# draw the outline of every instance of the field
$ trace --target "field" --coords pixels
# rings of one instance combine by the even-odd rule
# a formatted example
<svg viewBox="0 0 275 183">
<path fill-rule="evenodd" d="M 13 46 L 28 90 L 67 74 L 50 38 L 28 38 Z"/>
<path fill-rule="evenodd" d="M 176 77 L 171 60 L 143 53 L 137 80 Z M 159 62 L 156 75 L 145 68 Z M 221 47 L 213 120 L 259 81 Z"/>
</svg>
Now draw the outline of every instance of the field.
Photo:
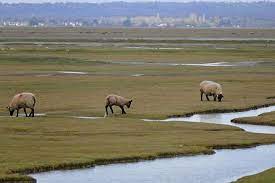
<svg viewBox="0 0 275 183">
<path fill-rule="evenodd" d="M 275 86 L 275 44 L 271 39 L 275 34 L 275 30 L 208 30 L 204 30 L 120 29 L 36 29 L 32 28 L 12 29 L 3 28 L 0 32 L 0 153 L 0 181 L 32 179 L 20 173 L 24 173 L 60 169 L 79 168 L 120 161 L 133 161 L 180 155 L 190 155 L 204 153 L 213 153 L 213 148 L 230 148 L 245 147 L 275 142 L 275 135 L 269 135 L 248 133 L 234 127 L 220 125 L 195 123 L 185 123 L 144 122 L 140 119 L 162 119 L 175 115 L 183 115 L 196 112 L 230 111 L 268 104 L 275 104 L 274 94 Z M 14 94 L 24 91 L 34 92 L 38 100 L 36 112 L 45 115 L 32 118 L 10 118 L 5 108 Z M 133 104 L 130 109 L 126 109 L 127 115 L 120 115 L 120 109 L 115 108 L 115 115 L 106 118 L 90 119 L 79 119 L 74 116 L 103 117 L 105 97 L 112 92 L 133 99 Z M 198 84 L 205 79 L 222 83 L 225 97 L 223 102 L 201 102 Z M 231 67 L 205 67 L 180 64 L 199 64 L 225 61 Z M 89 36 L 89 32 L 99 32 L 100 36 Z M 188 36 L 201 38 L 197 40 L 188 40 Z"/>
</svg>

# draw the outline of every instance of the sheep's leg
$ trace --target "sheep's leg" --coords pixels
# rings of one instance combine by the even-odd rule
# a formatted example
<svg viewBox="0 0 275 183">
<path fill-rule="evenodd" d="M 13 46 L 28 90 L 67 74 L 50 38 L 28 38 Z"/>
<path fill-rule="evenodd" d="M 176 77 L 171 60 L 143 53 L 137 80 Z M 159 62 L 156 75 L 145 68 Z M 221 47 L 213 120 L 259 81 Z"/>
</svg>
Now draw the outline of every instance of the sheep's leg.
<svg viewBox="0 0 275 183">
<path fill-rule="evenodd" d="M 28 115 L 26 111 L 26 108 L 24 108 L 24 112 L 26 117 L 28 117 Z"/>
<path fill-rule="evenodd" d="M 109 108 L 111 109 L 112 115 L 114 113 L 112 107 L 113 106 L 109 106 Z"/>
<path fill-rule="evenodd" d="M 123 106 L 120 106 L 121 110 L 122 110 L 122 114 L 126 114 L 126 113 Z"/>
<path fill-rule="evenodd" d="M 31 109 L 31 111 L 29 115 L 29 117 L 34 117 L 34 109 Z"/>
<path fill-rule="evenodd" d="M 214 96 L 214 101 L 216 101 L 216 97 L 218 96 L 214 95 L 213 98 Z"/>
<path fill-rule="evenodd" d="M 19 111 L 19 109 L 17 109 L 17 113 L 16 117 L 18 117 Z"/>
<path fill-rule="evenodd" d="M 201 101 L 203 101 L 203 93 L 201 91 Z"/>
<path fill-rule="evenodd" d="M 108 115 L 108 105 L 106 105 L 105 108 L 106 115 Z"/>
<path fill-rule="evenodd" d="M 208 95 L 206 95 L 207 100 L 210 101 L 208 97 Z"/>
</svg>

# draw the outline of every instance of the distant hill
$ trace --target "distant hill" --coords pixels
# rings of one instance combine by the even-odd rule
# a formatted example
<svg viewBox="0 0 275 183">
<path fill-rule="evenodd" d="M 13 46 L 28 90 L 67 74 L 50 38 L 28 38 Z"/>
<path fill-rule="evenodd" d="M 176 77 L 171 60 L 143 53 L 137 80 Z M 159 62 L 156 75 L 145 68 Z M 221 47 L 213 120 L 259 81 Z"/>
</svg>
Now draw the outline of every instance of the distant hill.
<svg viewBox="0 0 275 183">
<path fill-rule="evenodd" d="M 43 18 L 69 18 L 74 19 L 79 18 L 84 19 L 101 17 L 122 16 L 154 16 L 157 14 L 164 17 L 182 17 L 187 16 L 191 13 L 195 13 L 199 15 L 204 15 L 207 17 L 221 16 L 222 17 L 239 17 L 243 18 L 248 17 L 250 18 L 275 20 L 275 2 L 254 2 L 250 3 L 238 2 L 234 3 L 216 2 L 198 2 L 180 3 L 158 2 L 138 3 L 116 2 L 109 3 L 102 3 L 98 4 L 94 3 L 57 3 L 29 4 L 25 3 L 9 4 L 0 3 L 0 18 L 18 18 L 18 19 L 34 17 Z"/>
</svg>

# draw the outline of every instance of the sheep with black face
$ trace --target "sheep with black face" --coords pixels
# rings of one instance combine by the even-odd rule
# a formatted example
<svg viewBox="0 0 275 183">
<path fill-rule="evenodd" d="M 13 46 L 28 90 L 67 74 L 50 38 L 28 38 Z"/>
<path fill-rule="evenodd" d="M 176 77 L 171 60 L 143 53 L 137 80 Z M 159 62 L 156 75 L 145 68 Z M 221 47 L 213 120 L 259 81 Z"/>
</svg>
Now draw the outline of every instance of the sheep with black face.
<svg viewBox="0 0 275 183">
<path fill-rule="evenodd" d="M 117 106 L 121 108 L 122 112 L 122 114 L 126 114 L 125 109 L 124 111 L 124 106 L 127 106 L 127 108 L 131 108 L 130 107 L 133 100 L 127 99 L 121 96 L 116 95 L 112 94 L 110 96 L 109 94 L 106 98 L 105 109 L 105 113 L 106 111 L 105 115 L 108 115 L 108 107 L 110 108 L 112 113 L 113 113 L 112 105 L 113 106 Z"/>
<path fill-rule="evenodd" d="M 7 107 L 9 111 L 11 117 L 12 116 L 13 116 L 15 109 L 17 112 L 16 117 L 18 117 L 19 110 L 23 107 L 26 117 L 34 117 L 34 108 L 36 103 L 36 99 L 34 94 L 30 93 L 23 92 L 23 93 L 16 94 L 12 99 L 8 107 Z M 27 108 L 30 108 L 31 110 L 30 114 L 28 115 L 26 111 Z"/>
<path fill-rule="evenodd" d="M 213 96 L 215 102 L 217 98 L 220 103 L 223 97 L 224 97 L 222 92 L 222 88 L 221 85 L 213 81 L 202 81 L 200 84 L 201 102 L 203 99 L 203 95 L 204 93 L 206 97 L 209 102 L 209 100 L 208 96 Z"/>
</svg>

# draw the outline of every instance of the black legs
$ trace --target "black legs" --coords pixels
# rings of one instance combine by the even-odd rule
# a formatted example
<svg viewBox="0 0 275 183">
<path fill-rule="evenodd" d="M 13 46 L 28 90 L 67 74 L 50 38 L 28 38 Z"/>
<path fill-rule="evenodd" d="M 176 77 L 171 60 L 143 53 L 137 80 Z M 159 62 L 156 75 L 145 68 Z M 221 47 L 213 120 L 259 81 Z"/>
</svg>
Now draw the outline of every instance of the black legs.
<svg viewBox="0 0 275 183">
<path fill-rule="evenodd" d="M 106 115 L 108 115 L 108 107 L 109 107 L 113 115 L 114 112 L 112 106 L 110 106 L 106 105 L 105 107 Z M 123 106 L 118 106 L 121 108 L 122 112 L 122 114 L 126 114 L 126 113 Z"/>
<path fill-rule="evenodd" d="M 112 107 L 113 106 L 110 106 L 106 105 L 105 108 L 106 115 L 108 115 L 108 107 L 109 107 L 113 115 L 113 112 L 114 114 Z"/>
<path fill-rule="evenodd" d="M 216 101 L 218 96 L 219 95 L 212 94 L 214 95 L 210 94 L 210 95 L 205 94 L 207 101 L 210 101 L 209 96 L 213 96 L 213 100 Z M 203 94 L 205 93 L 201 92 L 201 101 L 203 101 Z"/>
<path fill-rule="evenodd" d="M 34 117 L 34 109 L 31 109 L 31 111 L 29 115 L 29 117 Z"/>
<path fill-rule="evenodd" d="M 120 106 L 121 110 L 122 110 L 122 114 L 126 114 L 126 113 L 123 106 Z"/>
<path fill-rule="evenodd" d="M 109 106 L 109 108 L 111 109 L 112 115 L 114 113 L 112 107 L 113 106 Z"/>
<path fill-rule="evenodd" d="M 31 109 L 31 111 L 29 115 L 28 114 L 25 107 L 24 109 L 23 107 L 24 112 L 26 117 L 34 117 L 34 109 Z M 19 112 L 20 108 L 18 109 L 16 109 L 16 117 L 20 116 L 19 115 Z"/>
<path fill-rule="evenodd" d="M 201 101 L 203 101 L 203 92 L 201 92 Z M 206 93 L 205 95 L 208 101 L 210 101 L 208 95 Z"/>
<path fill-rule="evenodd" d="M 24 112 L 26 117 L 28 117 L 28 115 L 26 111 L 26 108 L 24 108 Z"/>
<path fill-rule="evenodd" d="M 106 115 L 108 115 L 108 105 L 106 105 L 105 108 Z"/>
</svg>

